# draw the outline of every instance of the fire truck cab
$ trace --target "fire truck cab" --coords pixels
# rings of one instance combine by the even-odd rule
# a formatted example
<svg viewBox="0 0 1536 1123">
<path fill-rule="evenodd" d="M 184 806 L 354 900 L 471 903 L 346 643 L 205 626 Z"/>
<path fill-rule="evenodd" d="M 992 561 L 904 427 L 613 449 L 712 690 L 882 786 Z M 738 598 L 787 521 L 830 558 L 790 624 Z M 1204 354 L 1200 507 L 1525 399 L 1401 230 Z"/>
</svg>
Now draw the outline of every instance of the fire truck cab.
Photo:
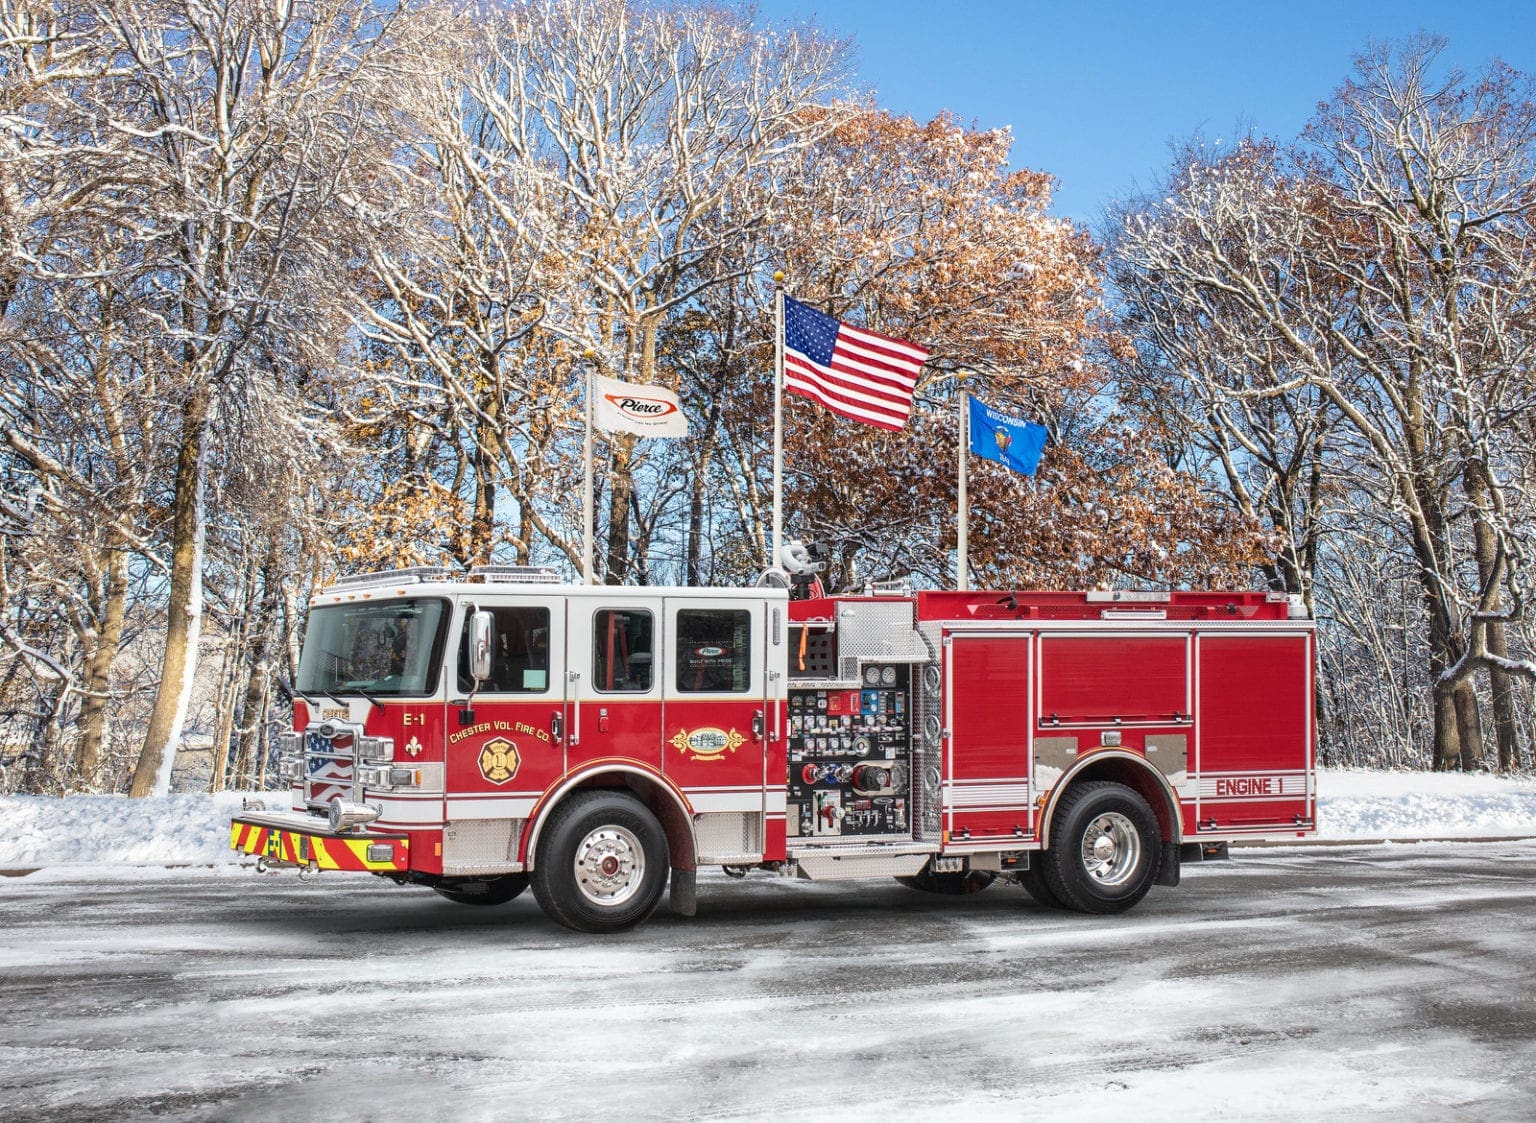
<svg viewBox="0 0 1536 1123">
<path fill-rule="evenodd" d="M 1182 862 L 1220 853 L 1236 838 L 1305 836 L 1314 829 L 1312 625 L 1289 598 L 1265 593 L 921 592 L 893 589 L 792 601 L 784 588 L 708 589 L 564 585 L 544 570 L 486 566 L 460 578 L 444 570 L 398 571 L 343 580 L 314 598 L 295 687 L 295 730 L 283 735 L 278 769 L 289 782 L 287 806 L 249 805 L 231 824 L 231 845 L 270 867 L 366 871 L 470 905 L 502 904 L 530 886 L 548 916 L 578 931 L 617 931 L 644 920 L 669 888 L 673 910 L 693 915 L 699 867 L 769 871 L 819 880 L 896 877 L 917 890 L 965 894 L 999 879 L 1020 882 L 1038 902 L 1092 914 L 1124 911 L 1155 885 L 1177 885 Z"/>
</svg>

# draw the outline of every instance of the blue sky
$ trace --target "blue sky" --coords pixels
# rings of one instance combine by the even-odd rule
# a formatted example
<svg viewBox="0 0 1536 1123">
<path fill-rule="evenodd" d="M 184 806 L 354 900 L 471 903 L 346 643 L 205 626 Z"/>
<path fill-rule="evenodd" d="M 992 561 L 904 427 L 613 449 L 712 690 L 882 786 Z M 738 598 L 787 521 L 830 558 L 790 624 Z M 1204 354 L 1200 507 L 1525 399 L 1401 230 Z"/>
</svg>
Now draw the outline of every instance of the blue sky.
<svg viewBox="0 0 1536 1123">
<path fill-rule="evenodd" d="M 1014 164 L 1050 172 L 1059 179 L 1055 211 L 1091 226 L 1107 203 L 1153 181 L 1168 162 L 1170 143 L 1198 132 L 1210 139 L 1230 139 L 1243 125 L 1280 138 L 1294 137 L 1324 99 L 1351 73 L 1353 57 L 1372 40 L 1401 40 L 1421 29 L 1444 35 L 1450 40 L 1445 60 L 1474 72 L 1496 57 L 1526 72 L 1536 71 L 1536 2 L 1291 0 L 1214 2 L 1101 0 L 982 0 L 921 3 L 916 0 L 758 0 L 759 11 L 767 22 L 807 22 L 856 40 L 860 82 L 887 109 L 925 120 L 946 109 L 981 127 L 1012 126 Z"/>
</svg>

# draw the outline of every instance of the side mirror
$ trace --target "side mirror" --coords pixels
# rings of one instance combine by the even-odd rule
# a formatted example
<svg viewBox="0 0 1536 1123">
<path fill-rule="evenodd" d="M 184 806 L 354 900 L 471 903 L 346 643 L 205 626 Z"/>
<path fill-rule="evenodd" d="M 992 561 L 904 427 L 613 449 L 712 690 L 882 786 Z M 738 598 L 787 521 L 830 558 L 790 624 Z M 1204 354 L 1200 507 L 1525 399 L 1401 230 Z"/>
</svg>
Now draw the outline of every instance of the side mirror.
<svg viewBox="0 0 1536 1123">
<path fill-rule="evenodd" d="M 469 671 L 477 685 L 492 678 L 495 629 L 493 614 L 487 610 L 477 610 L 471 616 L 470 629 Z"/>
</svg>

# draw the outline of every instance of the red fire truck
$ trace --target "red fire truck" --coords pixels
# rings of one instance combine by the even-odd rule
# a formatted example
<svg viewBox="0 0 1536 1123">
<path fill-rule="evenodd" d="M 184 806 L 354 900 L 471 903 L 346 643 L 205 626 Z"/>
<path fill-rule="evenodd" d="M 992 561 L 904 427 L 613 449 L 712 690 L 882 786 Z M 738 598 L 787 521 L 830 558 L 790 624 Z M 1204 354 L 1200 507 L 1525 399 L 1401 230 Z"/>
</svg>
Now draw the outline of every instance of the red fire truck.
<svg viewBox="0 0 1536 1123">
<path fill-rule="evenodd" d="M 1294 598 L 1255 592 L 940 592 L 891 589 L 793 600 L 784 588 L 716 589 L 560 585 L 551 572 L 485 566 L 459 578 L 442 569 L 401 571 L 346 579 L 314 598 L 295 685 L 295 730 L 283 735 L 279 771 L 291 784 L 286 808 L 251 804 L 232 822 L 231 845 L 270 867 L 365 871 L 469 905 L 501 904 L 530 887 L 553 920 L 586 932 L 622 930 L 649 916 L 670 884 L 671 908 L 693 915 L 698 868 L 755 869 L 818 880 L 896 877 L 917 889 L 961 894 L 1011 879 L 1045 904 L 1088 913 L 1120 913 L 1157 885 L 1178 885 L 1181 862 L 1220 855 L 1233 839 L 1306 836 L 1314 830 L 1313 625 Z"/>
</svg>

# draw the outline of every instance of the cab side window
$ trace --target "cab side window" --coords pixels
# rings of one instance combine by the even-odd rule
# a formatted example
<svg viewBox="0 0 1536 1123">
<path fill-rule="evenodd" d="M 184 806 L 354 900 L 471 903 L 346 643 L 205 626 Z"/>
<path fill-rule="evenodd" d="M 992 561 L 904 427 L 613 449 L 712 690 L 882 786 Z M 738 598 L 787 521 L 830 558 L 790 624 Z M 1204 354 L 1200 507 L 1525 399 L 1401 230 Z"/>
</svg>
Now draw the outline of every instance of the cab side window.
<svg viewBox="0 0 1536 1123">
<path fill-rule="evenodd" d="M 549 688 L 549 642 L 550 614 L 548 608 L 524 606 L 487 606 L 494 619 L 494 652 L 492 678 L 481 684 L 480 691 L 488 693 L 543 693 Z M 458 670 L 458 689 L 467 693 L 475 685 L 469 673 L 469 624 L 466 618 L 459 645 Z"/>
<path fill-rule="evenodd" d="M 681 693 L 727 692 L 744 693 L 749 690 L 751 679 L 751 639 L 750 614 L 747 610 L 725 609 L 681 609 L 677 616 L 676 688 Z"/>
<path fill-rule="evenodd" d="M 642 609 L 601 609 L 594 614 L 593 649 L 593 682 L 597 690 L 603 692 L 643 692 L 649 690 L 652 684 L 654 617 L 650 611 Z"/>
</svg>

